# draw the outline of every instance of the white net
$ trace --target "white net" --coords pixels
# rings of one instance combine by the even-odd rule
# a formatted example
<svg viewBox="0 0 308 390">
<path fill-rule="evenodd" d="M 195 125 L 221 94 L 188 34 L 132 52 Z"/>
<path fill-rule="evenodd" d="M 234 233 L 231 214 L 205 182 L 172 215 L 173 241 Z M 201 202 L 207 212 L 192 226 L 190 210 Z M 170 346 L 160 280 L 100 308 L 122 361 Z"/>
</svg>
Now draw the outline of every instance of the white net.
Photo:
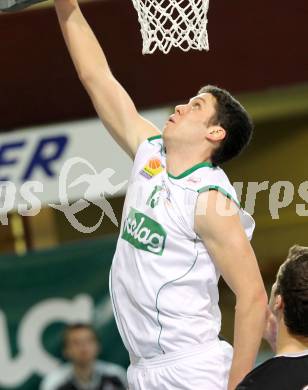
<svg viewBox="0 0 308 390">
<path fill-rule="evenodd" d="M 138 14 L 138 19 L 141 26 L 141 31 L 143 42 L 143 54 L 151 54 L 158 49 L 167 54 L 172 47 L 177 47 L 185 51 L 192 49 L 201 50 L 209 50 L 207 27 L 207 15 L 209 4 L 209 0 L 132 0 L 134 6 Z"/>
</svg>

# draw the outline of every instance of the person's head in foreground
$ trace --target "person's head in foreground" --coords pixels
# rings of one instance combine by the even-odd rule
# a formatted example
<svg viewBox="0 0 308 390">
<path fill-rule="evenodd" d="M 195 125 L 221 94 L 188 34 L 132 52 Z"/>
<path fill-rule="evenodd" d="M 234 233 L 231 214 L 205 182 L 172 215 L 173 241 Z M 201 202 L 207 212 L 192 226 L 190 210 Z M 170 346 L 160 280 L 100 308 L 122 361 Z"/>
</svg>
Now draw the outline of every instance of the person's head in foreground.
<svg viewBox="0 0 308 390">
<path fill-rule="evenodd" d="M 270 301 L 267 325 L 265 330 L 264 337 L 270 344 L 276 356 L 268 360 L 249 373 L 241 383 L 237 386 L 236 390 L 308 390 L 308 247 L 303 247 L 296 245 L 290 249 L 287 259 L 280 267 L 274 284 L 272 290 Z"/>
<path fill-rule="evenodd" d="M 247 112 L 241 104 L 225 90 L 219 88 L 214 86 L 208 85 L 200 90 L 197 95 L 186 104 L 176 106 L 174 114 L 169 119 L 165 126 L 163 134 L 164 143 L 169 154 L 175 152 L 179 155 L 188 156 L 193 154 L 196 160 L 200 162 L 205 161 L 211 162 L 215 165 L 219 165 L 231 159 L 240 154 L 243 149 L 249 144 L 253 133 L 253 124 Z"/>
<path fill-rule="evenodd" d="M 75 365 L 81 367 L 92 365 L 95 361 L 99 352 L 99 347 L 97 335 L 91 325 L 80 323 L 76 323 L 78 324 L 68 325 L 64 331 L 63 338 L 63 353 L 66 359 L 70 361 Z"/>
<path fill-rule="evenodd" d="M 276 349 L 279 354 L 291 346 L 295 350 L 303 347 L 308 349 L 308 247 L 304 247 L 295 245 L 290 250 L 286 261 L 280 266 L 275 283 L 272 288 L 270 303 L 270 309 L 276 320 L 278 329 L 278 335 Z"/>
</svg>

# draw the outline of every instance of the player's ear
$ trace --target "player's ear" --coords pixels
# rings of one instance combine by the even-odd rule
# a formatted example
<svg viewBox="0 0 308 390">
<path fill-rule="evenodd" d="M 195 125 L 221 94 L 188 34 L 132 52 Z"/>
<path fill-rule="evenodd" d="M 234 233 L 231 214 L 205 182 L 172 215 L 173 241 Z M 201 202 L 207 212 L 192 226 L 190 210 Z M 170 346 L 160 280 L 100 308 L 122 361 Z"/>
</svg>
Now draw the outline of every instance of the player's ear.
<svg viewBox="0 0 308 390">
<path fill-rule="evenodd" d="M 226 136 L 226 132 L 224 128 L 218 125 L 212 125 L 214 126 L 210 126 L 207 130 L 206 137 L 209 141 L 215 142 L 222 141 Z"/>
<path fill-rule="evenodd" d="M 274 299 L 274 303 L 273 308 L 275 313 L 277 313 L 277 312 L 282 310 L 283 308 L 283 300 L 281 295 L 279 294 L 277 294 Z"/>
</svg>

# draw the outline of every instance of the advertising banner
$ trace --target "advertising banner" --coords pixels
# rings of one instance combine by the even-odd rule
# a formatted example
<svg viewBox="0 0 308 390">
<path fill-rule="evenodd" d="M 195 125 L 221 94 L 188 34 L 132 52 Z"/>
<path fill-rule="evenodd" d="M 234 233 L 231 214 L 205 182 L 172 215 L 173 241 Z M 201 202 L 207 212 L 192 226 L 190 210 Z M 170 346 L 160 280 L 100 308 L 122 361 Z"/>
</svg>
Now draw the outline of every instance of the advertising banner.
<svg viewBox="0 0 308 390">
<path fill-rule="evenodd" d="M 37 390 L 42 377 L 56 369 L 62 361 L 61 346 L 61 337 L 65 324 L 80 322 L 89 322 L 93 324 L 102 342 L 102 359 L 120 364 L 126 368 L 129 362 L 127 353 L 122 343 L 115 324 L 109 295 L 108 284 L 109 272 L 116 242 L 115 237 L 109 237 L 99 240 L 87 240 L 54 249 L 29 253 L 24 256 L 16 256 L 12 255 L 0 257 L 0 390 Z"/>
<path fill-rule="evenodd" d="M 98 198 L 103 194 L 108 198 L 121 196 L 125 194 L 132 165 L 132 160 L 115 142 L 104 127 L 99 119 L 91 119 L 79 121 L 48 125 L 0 134 L 0 215 L 6 214 L 12 211 L 17 211 L 22 215 L 32 216 L 43 207 L 50 204 L 69 203 L 83 198 L 86 188 L 89 188 L 88 194 L 91 199 Z M 169 114 L 169 108 L 162 108 L 140 113 L 160 128 L 162 128 Z M 105 191 L 104 185 L 98 186 L 99 182 L 105 184 L 107 179 L 110 184 L 111 191 Z M 94 179 L 96 184 L 91 186 Z"/>
</svg>

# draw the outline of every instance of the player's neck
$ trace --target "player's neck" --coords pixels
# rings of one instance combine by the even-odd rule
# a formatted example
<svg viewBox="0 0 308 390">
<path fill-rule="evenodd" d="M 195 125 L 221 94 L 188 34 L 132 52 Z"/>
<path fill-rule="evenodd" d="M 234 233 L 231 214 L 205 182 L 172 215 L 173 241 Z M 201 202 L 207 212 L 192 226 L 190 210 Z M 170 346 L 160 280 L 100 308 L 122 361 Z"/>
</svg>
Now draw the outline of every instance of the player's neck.
<svg viewBox="0 0 308 390">
<path fill-rule="evenodd" d="M 188 149 L 182 150 L 178 148 L 176 149 L 168 146 L 166 156 L 167 171 L 174 176 L 177 176 L 195 166 L 200 163 L 205 162 L 210 162 L 209 157 L 208 159 L 204 158 L 202 154 Z"/>
<path fill-rule="evenodd" d="M 276 354 L 278 355 L 290 353 L 299 353 L 308 350 L 308 338 L 305 337 L 292 335 L 288 330 L 283 321 L 281 321 L 279 328 L 277 340 L 277 345 Z"/>
</svg>

